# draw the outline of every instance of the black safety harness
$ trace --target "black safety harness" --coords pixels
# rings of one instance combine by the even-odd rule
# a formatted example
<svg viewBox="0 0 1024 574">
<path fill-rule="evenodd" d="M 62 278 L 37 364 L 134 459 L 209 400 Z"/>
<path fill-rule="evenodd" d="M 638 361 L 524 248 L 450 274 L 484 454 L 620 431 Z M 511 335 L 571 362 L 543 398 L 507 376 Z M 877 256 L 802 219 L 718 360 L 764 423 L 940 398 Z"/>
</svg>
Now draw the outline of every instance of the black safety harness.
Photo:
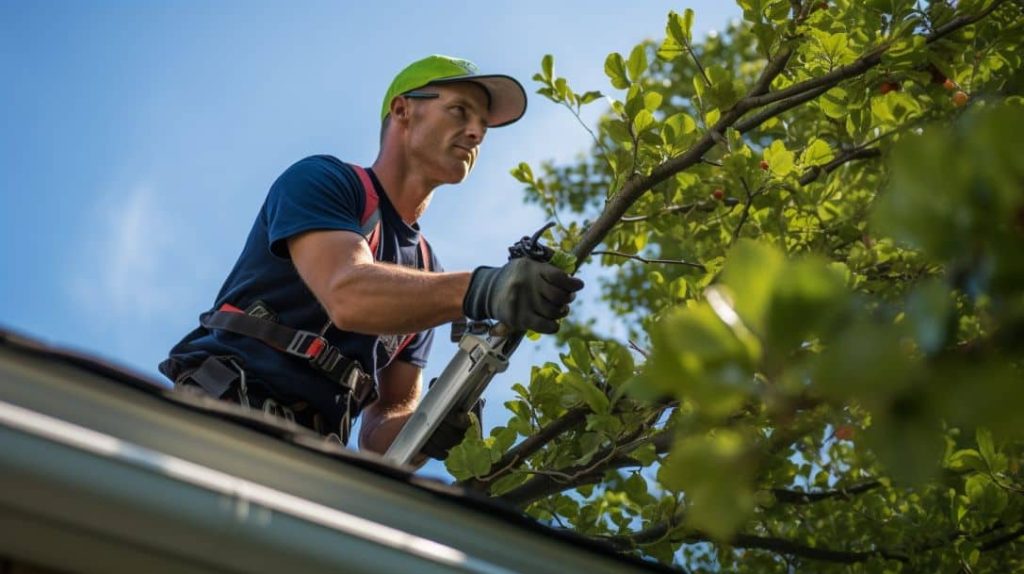
<svg viewBox="0 0 1024 574">
<path fill-rule="evenodd" d="M 377 398 L 377 393 L 373 377 L 365 372 L 357 360 L 345 356 L 323 336 L 333 326 L 329 317 L 320 332 L 296 329 L 279 323 L 273 310 L 260 300 L 243 309 L 227 303 L 200 316 L 200 324 L 207 329 L 224 331 L 257 339 L 277 350 L 307 360 L 312 368 L 340 386 L 347 393 L 342 416 L 341 440 L 346 443 L 352 415 Z M 232 386 L 239 386 L 239 402 L 249 403 L 244 372 L 234 360 L 211 357 L 187 376 L 220 397 Z M 361 220 L 361 229 L 375 260 L 380 260 L 381 216 L 379 206 L 379 198 L 370 176 L 364 168 L 352 165 L 361 182 L 365 197 L 365 205 Z M 294 409 L 280 405 L 270 399 L 264 399 L 258 408 L 291 419 L 295 418 Z M 429 272 L 431 260 L 427 243 L 421 234 L 419 245 L 423 268 Z M 391 361 L 413 340 L 416 334 L 409 334 L 390 356 Z"/>
</svg>

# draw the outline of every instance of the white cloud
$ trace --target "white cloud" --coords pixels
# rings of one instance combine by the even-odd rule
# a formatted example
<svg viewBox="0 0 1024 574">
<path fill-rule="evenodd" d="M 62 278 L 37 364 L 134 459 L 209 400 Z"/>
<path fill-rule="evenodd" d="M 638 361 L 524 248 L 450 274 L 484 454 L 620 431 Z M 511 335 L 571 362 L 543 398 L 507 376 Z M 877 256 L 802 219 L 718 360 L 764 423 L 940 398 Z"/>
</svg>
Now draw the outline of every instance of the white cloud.
<svg viewBox="0 0 1024 574">
<path fill-rule="evenodd" d="M 97 202 L 77 243 L 72 246 L 75 262 L 69 280 L 71 295 L 77 302 L 79 308 L 91 315 L 90 319 L 117 324 L 125 322 L 145 322 L 170 317 L 185 309 L 180 273 L 172 273 L 183 254 L 183 242 L 191 243 L 190 238 L 184 237 L 171 225 L 168 210 L 152 185 L 135 185 L 127 192 L 108 195 Z"/>
</svg>

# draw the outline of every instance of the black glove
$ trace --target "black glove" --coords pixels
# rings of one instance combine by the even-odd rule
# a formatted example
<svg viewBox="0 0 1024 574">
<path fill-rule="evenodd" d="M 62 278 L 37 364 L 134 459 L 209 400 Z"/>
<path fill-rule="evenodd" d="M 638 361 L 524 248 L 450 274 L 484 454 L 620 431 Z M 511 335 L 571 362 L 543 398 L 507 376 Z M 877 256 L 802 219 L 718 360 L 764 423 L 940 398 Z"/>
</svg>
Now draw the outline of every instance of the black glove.
<svg viewBox="0 0 1024 574">
<path fill-rule="evenodd" d="M 445 460 L 451 448 L 462 442 L 468 429 L 473 422 L 467 412 L 453 409 L 442 422 L 440 426 L 428 440 L 421 450 L 422 454 L 438 460 Z M 477 417 L 478 422 L 482 425 L 482 411 L 487 400 L 481 396 L 469 410 Z M 437 380 L 437 376 L 428 382 L 428 389 L 433 387 Z"/>
<path fill-rule="evenodd" d="M 466 411 L 453 411 L 444 419 L 439 427 L 424 445 L 421 452 L 431 458 L 438 460 L 445 460 L 449 453 L 450 449 L 462 442 L 468 429 L 472 423 L 471 418 Z"/>
<path fill-rule="evenodd" d="M 499 321 L 517 330 L 529 330 L 549 334 L 557 332 L 559 327 L 557 320 L 566 316 L 577 291 L 583 288 L 583 281 L 568 274 L 551 264 L 524 257 L 511 260 L 501 268 L 480 267 L 475 270 L 463 302 L 463 312 L 469 318 L 478 320 L 491 319 Z"/>
</svg>

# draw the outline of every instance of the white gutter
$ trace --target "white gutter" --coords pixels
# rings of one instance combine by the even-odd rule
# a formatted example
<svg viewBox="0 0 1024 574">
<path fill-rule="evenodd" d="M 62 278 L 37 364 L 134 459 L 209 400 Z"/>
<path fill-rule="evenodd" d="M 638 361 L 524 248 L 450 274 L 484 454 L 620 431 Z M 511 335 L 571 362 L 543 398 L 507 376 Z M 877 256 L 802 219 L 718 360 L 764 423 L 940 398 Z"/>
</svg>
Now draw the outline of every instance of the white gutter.
<svg viewBox="0 0 1024 574">
<path fill-rule="evenodd" d="M 236 500 L 236 512 L 246 514 L 250 506 L 257 506 L 393 550 L 409 554 L 453 570 L 485 574 L 513 574 L 510 570 L 446 545 L 260 484 L 169 455 L 99 432 L 5 402 L 0 401 L 0 424 L 14 430 L 122 463 L 126 465 L 197 487 Z"/>
</svg>

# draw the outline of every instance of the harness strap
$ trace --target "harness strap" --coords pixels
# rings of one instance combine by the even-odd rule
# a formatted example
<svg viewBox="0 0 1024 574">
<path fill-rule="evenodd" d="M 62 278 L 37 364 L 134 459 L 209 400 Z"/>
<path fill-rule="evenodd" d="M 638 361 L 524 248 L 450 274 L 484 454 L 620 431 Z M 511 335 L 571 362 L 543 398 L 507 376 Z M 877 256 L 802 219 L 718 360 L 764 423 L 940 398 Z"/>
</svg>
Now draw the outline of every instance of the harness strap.
<svg viewBox="0 0 1024 574">
<path fill-rule="evenodd" d="M 379 197 L 371 178 L 365 168 L 354 164 L 349 164 L 356 173 L 363 187 L 365 200 L 364 208 L 361 218 L 361 227 L 362 233 L 367 239 L 370 250 L 375 260 L 379 259 L 378 249 L 382 230 L 381 216 L 379 206 Z M 432 266 L 429 246 L 421 232 L 418 244 L 422 267 L 425 271 L 431 271 Z M 417 334 L 413 333 L 407 336 L 397 348 L 389 360 L 396 358 L 414 339 Z"/>
<path fill-rule="evenodd" d="M 350 392 L 359 405 L 365 404 L 375 392 L 375 387 L 371 378 L 364 373 L 357 361 L 343 356 L 339 350 L 318 333 L 290 328 L 263 317 L 255 316 L 229 304 L 224 304 L 218 310 L 205 313 L 200 316 L 200 322 L 206 329 L 217 329 L 257 339 L 280 351 L 308 360 L 311 366 Z"/>
<path fill-rule="evenodd" d="M 367 239 L 370 251 L 374 254 L 374 259 L 378 259 L 378 248 L 382 233 L 381 214 L 379 208 L 379 197 L 371 179 L 366 169 L 360 166 L 349 164 L 356 173 L 362 185 L 364 193 L 364 209 L 360 219 L 362 235 Z"/>
<path fill-rule="evenodd" d="M 379 207 L 379 196 L 369 174 L 365 168 L 354 164 L 349 164 L 356 173 L 363 188 L 365 200 L 364 209 L 360 219 L 362 233 L 367 239 L 371 253 L 378 259 L 378 249 L 382 230 L 381 215 Z M 429 247 L 424 236 L 420 234 L 418 245 L 423 269 L 431 272 L 431 260 Z"/>
</svg>

